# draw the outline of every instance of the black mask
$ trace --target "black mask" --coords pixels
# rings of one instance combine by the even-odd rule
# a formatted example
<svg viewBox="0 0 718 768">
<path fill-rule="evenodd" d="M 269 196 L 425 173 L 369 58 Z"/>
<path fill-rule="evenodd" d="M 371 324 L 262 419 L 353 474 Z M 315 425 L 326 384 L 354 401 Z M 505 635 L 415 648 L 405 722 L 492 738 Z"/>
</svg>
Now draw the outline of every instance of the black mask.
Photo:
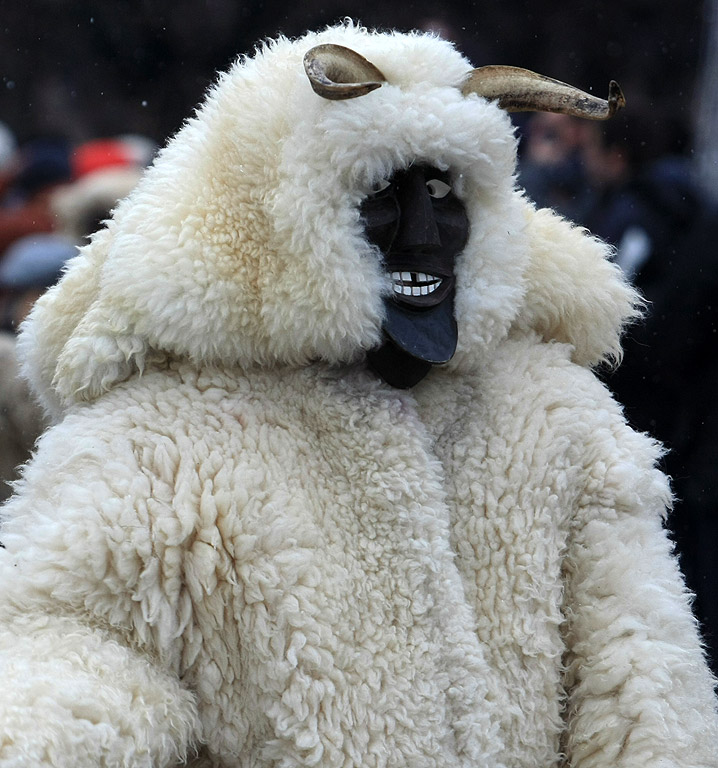
<svg viewBox="0 0 718 768">
<path fill-rule="evenodd" d="M 360 209 L 369 241 L 376 245 L 384 255 L 384 266 L 392 282 L 392 297 L 385 299 L 386 319 L 383 326 L 383 343 L 367 353 L 369 366 L 390 385 L 407 389 L 422 379 L 433 365 L 446 363 L 453 357 L 457 342 L 457 327 L 453 312 L 455 287 L 454 260 L 467 243 L 469 224 L 464 205 L 452 191 L 448 174 L 431 166 L 413 165 L 406 170 L 398 172 L 363 201 Z"/>
</svg>

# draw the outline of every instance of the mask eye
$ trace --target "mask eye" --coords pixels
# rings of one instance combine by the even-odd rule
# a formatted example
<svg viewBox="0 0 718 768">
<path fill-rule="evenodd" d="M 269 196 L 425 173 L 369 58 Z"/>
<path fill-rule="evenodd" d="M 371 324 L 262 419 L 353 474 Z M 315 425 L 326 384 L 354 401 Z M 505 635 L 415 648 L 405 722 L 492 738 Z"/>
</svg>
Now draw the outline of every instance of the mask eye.
<svg viewBox="0 0 718 768">
<path fill-rule="evenodd" d="M 432 198 L 441 199 L 447 196 L 451 191 L 451 187 L 443 181 L 438 179 L 431 179 L 426 182 L 427 191 Z"/>
<path fill-rule="evenodd" d="M 386 179 L 381 179 L 372 186 L 370 194 L 375 195 L 379 194 L 387 189 L 391 186 L 391 182 Z"/>
</svg>

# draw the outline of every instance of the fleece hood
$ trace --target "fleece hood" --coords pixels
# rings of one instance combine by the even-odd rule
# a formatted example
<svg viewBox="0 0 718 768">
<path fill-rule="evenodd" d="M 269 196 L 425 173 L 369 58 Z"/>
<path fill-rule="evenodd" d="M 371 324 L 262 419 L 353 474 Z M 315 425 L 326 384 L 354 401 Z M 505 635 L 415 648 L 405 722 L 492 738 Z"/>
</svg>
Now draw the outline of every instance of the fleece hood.
<svg viewBox="0 0 718 768">
<path fill-rule="evenodd" d="M 607 246 L 546 210 L 536 210 L 515 186 L 516 141 L 509 116 L 493 102 L 460 91 L 473 66 L 447 42 L 427 34 L 374 33 L 347 23 L 291 41 L 284 38 L 268 43 L 251 58 L 243 58 L 220 77 L 197 112 L 161 152 L 132 193 L 117 206 L 111 218 L 70 263 L 61 282 L 42 297 L 22 329 L 19 347 L 28 381 L 54 419 L 75 402 L 91 400 L 154 362 L 185 358 L 198 365 L 253 366 L 302 366 L 318 359 L 336 365 L 359 362 L 381 339 L 385 297 L 391 289 L 377 250 L 365 237 L 358 207 L 378 182 L 417 162 L 447 170 L 470 218 L 470 238 L 456 262 L 457 354 L 446 367 L 460 371 L 477 369 L 509 334 L 537 334 L 543 341 L 560 340 L 574 345 L 574 361 L 588 366 L 618 354 L 621 326 L 635 314 L 636 296 L 609 261 Z M 343 101 L 326 100 L 313 91 L 301 63 L 307 50 L 321 43 L 341 44 L 359 53 L 385 73 L 386 84 L 359 98 Z"/>
</svg>

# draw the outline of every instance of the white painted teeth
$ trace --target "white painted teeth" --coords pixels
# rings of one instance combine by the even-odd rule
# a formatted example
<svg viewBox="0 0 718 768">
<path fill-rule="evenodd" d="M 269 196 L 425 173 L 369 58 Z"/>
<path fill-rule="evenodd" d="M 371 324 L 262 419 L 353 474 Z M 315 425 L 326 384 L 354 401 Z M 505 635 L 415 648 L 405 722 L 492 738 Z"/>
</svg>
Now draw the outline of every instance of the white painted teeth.
<svg viewBox="0 0 718 768">
<path fill-rule="evenodd" d="M 442 278 L 430 274 L 409 272 L 404 271 L 400 272 L 396 271 L 391 273 L 391 277 L 393 284 L 393 289 L 395 293 L 408 296 L 419 296 L 428 295 L 434 292 L 441 285 Z"/>
</svg>

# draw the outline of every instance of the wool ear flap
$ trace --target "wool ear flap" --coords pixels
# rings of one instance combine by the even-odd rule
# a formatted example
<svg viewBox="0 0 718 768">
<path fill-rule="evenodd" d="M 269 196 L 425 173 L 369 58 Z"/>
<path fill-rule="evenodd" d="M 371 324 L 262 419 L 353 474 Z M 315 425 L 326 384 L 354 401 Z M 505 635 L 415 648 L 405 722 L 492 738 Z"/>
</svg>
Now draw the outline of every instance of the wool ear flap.
<svg viewBox="0 0 718 768">
<path fill-rule="evenodd" d="M 63 403 L 53 386 L 59 357 L 69 339 L 99 293 L 100 263 L 91 247 L 85 247 L 80 254 L 67 263 L 63 279 L 44 294 L 36 303 L 21 328 L 17 344 L 19 357 L 22 362 L 22 373 L 28 382 L 34 394 L 52 421 L 59 420 L 63 410 Z"/>
<path fill-rule="evenodd" d="M 135 337 L 119 335 L 113 331 L 108 307 L 102 297 L 101 275 L 111 237 L 107 230 L 102 230 L 93 237 L 92 243 L 84 247 L 78 256 L 69 262 L 63 279 L 40 298 L 24 323 L 18 339 L 18 349 L 23 375 L 28 381 L 36 398 L 52 421 L 58 421 L 66 407 L 75 401 L 92 399 L 115 383 L 124 379 L 141 366 L 134 361 L 138 357 L 143 358 L 147 343 Z"/>
<path fill-rule="evenodd" d="M 594 366 L 604 362 L 615 364 L 621 360 L 621 335 L 626 326 L 640 317 L 643 303 L 638 293 L 630 285 L 619 268 L 611 259 L 611 248 L 583 228 L 573 225 L 549 209 L 536 209 L 527 203 L 526 211 L 530 255 L 526 270 L 526 302 L 513 327 L 525 331 L 535 331 L 546 341 L 554 340 L 571 344 L 574 348 L 573 361 L 581 365 Z"/>
<path fill-rule="evenodd" d="M 75 401 L 92 400 L 107 391 L 114 385 L 129 378 L 133 373 L 143 370 L 148 348 L 147 341 L 138 335 L 113 331 L 111 319 L 108 314 L 109 308 L 105 302 L 97 300 L 83 317 L 64 346 L 59 356 L 52 384 L 63 405 L 68 405 Z"/>
</svg>

